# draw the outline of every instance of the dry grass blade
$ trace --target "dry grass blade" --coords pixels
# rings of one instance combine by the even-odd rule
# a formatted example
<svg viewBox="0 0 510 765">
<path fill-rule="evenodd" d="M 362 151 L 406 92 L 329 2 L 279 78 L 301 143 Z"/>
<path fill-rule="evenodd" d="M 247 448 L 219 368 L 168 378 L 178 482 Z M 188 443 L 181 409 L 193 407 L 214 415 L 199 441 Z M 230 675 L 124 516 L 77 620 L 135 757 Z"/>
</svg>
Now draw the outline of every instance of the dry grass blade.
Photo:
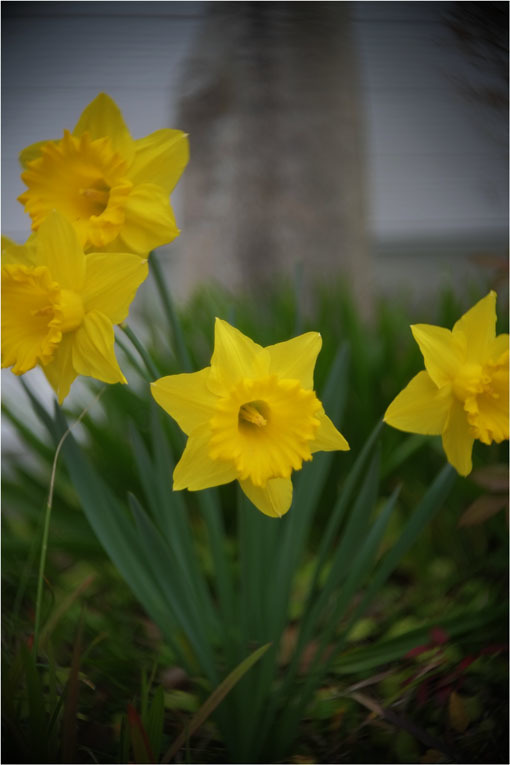
<svg viewBox="0 0 510 765">
<path fill-rule="evenodd" d="M 381 705 L 376 699 L 363 693 L 355 692 L 348 695 L 360 704 L 372 712 L 386 721 L 403 730 L 428 747 L 438 750 L 447 755 L 447 757 L 455 762 L 462 762 L 458 755 L 444 742 L 431 735 L 407 717 Z"/>
<path fill-rule="evenodd" d="M 263 655 L 270 647 L 272 643 L 269 643 L 259 648 L 244 660 L 228 675 L 203 704 L 196 714 L 164 756 L 161 763 L 169 763 L 178 751 L 185 743 L 189 737 L 195 733 L 231 690 L 246 673 Z"/>
<path fill-rule="evenodd" d="M 458 521 L 458 527 L 464 527 L 473 526 L 481 524 L 503 509 L 508 507 L 508 496 L 503 494 L 499 495 L 484 495 L 478 498 L 467 508 Z"/>
<path fill-rule="evenodd" d="M 95 575 L 93 574 L 85 579 L 69 596 L 64 599 L 60 605 L 56 608 L 40 633 L 39 642 L 39 648 L 42 648 L 60 620 L 65 614 L 77 599 L 89 586 L 95 580 Z"/>
</svg>

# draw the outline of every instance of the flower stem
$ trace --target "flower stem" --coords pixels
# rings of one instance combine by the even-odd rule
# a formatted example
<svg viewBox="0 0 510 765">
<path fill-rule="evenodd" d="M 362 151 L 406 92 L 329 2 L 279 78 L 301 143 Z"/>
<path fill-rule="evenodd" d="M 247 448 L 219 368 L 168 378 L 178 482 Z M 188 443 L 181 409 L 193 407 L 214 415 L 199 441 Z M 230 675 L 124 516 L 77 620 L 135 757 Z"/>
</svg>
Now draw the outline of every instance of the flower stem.
<svg viewBox="0 0 510 765">
<path fill-rule="evenodd" d="M 156 366 L 143 345 L 131 328 L 126 325 L 120 325 L 120 327 L 129 339 L 142 358 L 153 381 L 161 376 Z"/>
<path fill-rule="evenodd" d="M 166 285 L 160 264 L 154 252 L 151 252 L 150 259 L 151 271 L 154 277 L 156 284 L 170 328 L 172 332 L 174 340 L 176 356 L 181 366 L 185 372 L 192 372 L 192 363 L 184 339 L 181 327 L 177 317 L 171 297 Z"/>
<path fill-rule="evenodd" d="M 44 573 L 46 560 L 52 503 L 49 496 L 46 506 L 45 511 L 39 568 L 37 586 L 35 620 L 33 650 L 34 657 L 37 657 L 40 628 L 43 588 Z M 50 495 L 52 495 L 54 471 L 52 473 L 52 484 L 50 488 Z M 55 469 L 56 464 L 55 460 L 53 464 Z"/>
<path fill-rule="evenodd" d="M 98 393 L 90 405 L 84 409 L 76 420 L 65 432 L 62 436 L 57 446 L 53 460 L 48 497 L 45 510 L 38 575 L 36 599 L 36 604 L 33 647 L 33 656 L 37 657 L 38 648 L 41 624 L 41 618 L 43 591 L 44 574 L 46 562 L 48 544 L 49 532 L 54 490 L 57 463 L 63 444 L 73 428 L 81 421 L 94 403 L 98 400 L 105 390 L 104 386 Z"/>
</svg>

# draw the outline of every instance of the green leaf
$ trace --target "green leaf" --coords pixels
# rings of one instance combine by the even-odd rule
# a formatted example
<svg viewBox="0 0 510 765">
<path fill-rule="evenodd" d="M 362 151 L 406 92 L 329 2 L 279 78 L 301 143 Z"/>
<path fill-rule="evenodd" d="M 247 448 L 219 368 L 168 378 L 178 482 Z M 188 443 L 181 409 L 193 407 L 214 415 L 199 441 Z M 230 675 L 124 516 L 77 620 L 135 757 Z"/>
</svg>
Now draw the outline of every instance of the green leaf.
<svg viewBox="0 0 510 765">
<path fill-rule="evenodd" d="M 20 654 L 26 680 L 26 691 L 29 715 L 29 729 L 27 739 L 30 755 L 34 758 L 40 758 L 40 762 L 47 762 L 46 717 L 45 700 L 39 671 L 35 663 L 35 657 L 23 641 L 20 646 Z"/>
<path fill-rule="evenodd" d="M 65 698 L 62 725 L 62 762 L 74 762 L 76 746 L 77 721 L 79 686 L 79 673 L 81 660 L 83 623 L 83 612 L 82 610 L 73 647 L 71 667 Z"/>
<path fill-rule="evenodd" d="M 147 725 L 147 733 L 152 751 L 157 762 L 159 759 L 162 743 L 163 735 L 165 700 L 165 696 L 163 688 L 160 685 L 155 692 L 148 714 Z"/>
<path fill-rule="evenodd" d="M 180 627 L 171 613 L 158 585 L 147 566 L 147 561 L 141 553 L 138 535 L 125 509 L 121 507 L 104 482 L 90 464 L 70 433 L 61 451 L 70 476 L 85 513 L 100 542 L 138 599 L 154 621 L 161 627 L 182 663 L 191 669 L 174 638 Z M 65 431 L 67 425 L 61 412 L 57 407 L 56 416 L 61 432 Z"/>
<path fill-rule="evenodd" d="M 179 624 L 184 630 L 202 667 L 207 673 L 210 682 L 214 684 L 217 680 L 214 658 L 196 606 L 193 591 L 187 578 L 187 571 L 179 568 L 154 526 L 134 495 L 130 493 L 128 497 L 131 508 L 134 514 L 138 532 L 137 537 L 139 548 L 148 568 L 152 573 L 152 579 L 162 597 L 166 599 Z M 164 628 L 168 629 L 168 625 L 160 625 Z"/>
</svg>

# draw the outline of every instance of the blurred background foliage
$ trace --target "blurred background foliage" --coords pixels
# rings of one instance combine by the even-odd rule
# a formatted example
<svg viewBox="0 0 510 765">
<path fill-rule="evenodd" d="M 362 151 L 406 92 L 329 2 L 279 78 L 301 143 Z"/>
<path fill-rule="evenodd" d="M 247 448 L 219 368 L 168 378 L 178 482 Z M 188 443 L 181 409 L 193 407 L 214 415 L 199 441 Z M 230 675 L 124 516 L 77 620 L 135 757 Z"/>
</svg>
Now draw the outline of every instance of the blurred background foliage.
<svg viewBox="0 0 510 765">
<path fill-rule="evenodd" d="M 507 547 L 508 519 L 507 445 L 475 446 L 473 475 L 457 481 L 444 508 L 436 515 L 360 621 L 308 709 L 290 762 L 506 762 Z M 43 507 L 47 498 L 54 446 L 23 423 L 27 400 L 4 404 L 3 414 L 15 427 L 29 462 L 4 455 L 2 552 L 3 558 L 4 762 L 52 762 L 56 756 L 68 762 L 156 762 L 201 704 L 200 678 L 188 676 L 110 561 L 87 522 L 62 462 L 58 467 L 46 573 L 42 644 L 47 657 L 35 678 L 26 655 L 33 631 L 35 589 Z M 321 331 L 324 345 L 317 363 L 315 381 L 319 396 L 339 345 L 347 340 L 351 356 L 347 403 L 341 427 L 352 449 L 334 462 L 308 542 L 307 555 L 296 578 L 279 658 L 282 674 L 300 621 L 314 556 L 328 519 L 328 510 L 355 457 L 392 398 L 422 366 L 421 356 L 408 328 L 412 320 L 449 326 L 483 294 L 478 284 L 463 300 L 448 290 L 416 316 L 403 300 L 381 300 L 371 324 L 361 319 L 345 283 L 317 286 L 305 316 L 301 310 L 299 274 L 294 284 L 275 284 L 256 300 L 217 289 L 200 289 L 180 312 L 180 324 L 194 369 L 208 364 L 212 348 L 214 316 L 224 317 L 264 346 L 310 329 Z M 101 402 L 81 422 L 79 439 L 96 469 L 125 506 L 127 492 L 145 496 L 133 459 L 133 428 L 144 441 L 149 441 L 150 397 L 146 383 L 125 357 L 130 386 L 106 386 Z M 390 549 L 410 514 L 445 461 L 439 441 L 382 428 L 381 496 L 387 496 L 399 484 L 402 489 L 379 553 Z M 226 756 L 215 725 L 208 721 L 188 744 L 184 756 L 191 762 L 223 762 Z M 171 350 L 176 339 L 161 335 L 159 323 L 139 317 L 148 332 L 146 346 L 162 375 L 182 371 Z M 203 523 L 188 495 L 195 542 L 204 570 L 213 571 Z M 234 485 L 220 488 L 229 545 L 235 545 L 236 523 Z M 163 422 L 178 457 L 181 446 L 177 427 L 166 417 Z M 302 672 L 313 658 L 314 646 L 310 643 L 302 657 Z M 72 408 L 66 411 L 70 422 L 80 413 Z M 497 307 L 502 318 L 507 312 L 502 300 Z M 90 382 L 90 401 L 99 385 Z"/>
</svg>

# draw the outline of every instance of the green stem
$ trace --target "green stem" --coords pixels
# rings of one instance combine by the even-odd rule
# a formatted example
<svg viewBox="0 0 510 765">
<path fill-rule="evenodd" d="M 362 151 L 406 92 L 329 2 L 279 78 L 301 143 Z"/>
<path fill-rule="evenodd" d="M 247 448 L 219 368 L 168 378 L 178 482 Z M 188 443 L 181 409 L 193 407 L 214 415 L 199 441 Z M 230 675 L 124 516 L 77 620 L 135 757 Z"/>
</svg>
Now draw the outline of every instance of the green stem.
<svg viewBox="0 0 510 765">
<path fill-rule="evenodd" d="M 157 368 L 143 345 L 130 327 L 126 325 L 120 325 L 120 327 L 129 339 L 143 360 L 151 376 L 152 380 L 156 380 L 161 376 Z"/>
<path fill-rule="evenodd" d="M 116 342 L 125 354 L 129 361 L 132 366 L 142 378 L 148 382 L 152 382 L 152 376 L 148 372 L 146 368 L 136 359 L 131 349 L 125 341 L 119 336 L 116 337 Z"/>
<path fill-rule="evenodd" d="M 36 599 L 36 606 L 34 632 L 33 653 L 35 659 L 37 656 L 40 634 L 43 590 L 43 584 L 47 553 L 50 523 L 52 507 L 57 464 L 61 449 L 67 437 L 71 432 L 72 428 L 82 420 L 92 406 L 101 396 L 106 388 L 103 387 L 96 396 L 90 405 L 84 409 L 76 420 L 65 432 L 62 436 L 57 446 L 53 461 L 47 504 L 46 504 L 38 575 Z"/>
<path fill-rule="evenodd" d="M 185 372 L 192 372 L 192 363 L 183 337 L 182 330 L 177 317 L 170 294 L 167 288 L 159 261 L 154 252 L 150 256 L 151 271 L 154 277 L 156 284 L 171 331 L 173 335 L 176 355 L 181 366 Z"/>
<path fill-rule="evenodd" d="M 52 504 L 50 496 L 46 505 L 44 521 L 42 541 L 38 576 L 36 602 L 35 623 L 34 632 L 33 655 L 37 657 L 40 628 L 42 603 L 43 587 L 44 573 L 46 560 L 48 541 Z M 49 492 L 52 496 L 53 481 Z"/>
</svg>

